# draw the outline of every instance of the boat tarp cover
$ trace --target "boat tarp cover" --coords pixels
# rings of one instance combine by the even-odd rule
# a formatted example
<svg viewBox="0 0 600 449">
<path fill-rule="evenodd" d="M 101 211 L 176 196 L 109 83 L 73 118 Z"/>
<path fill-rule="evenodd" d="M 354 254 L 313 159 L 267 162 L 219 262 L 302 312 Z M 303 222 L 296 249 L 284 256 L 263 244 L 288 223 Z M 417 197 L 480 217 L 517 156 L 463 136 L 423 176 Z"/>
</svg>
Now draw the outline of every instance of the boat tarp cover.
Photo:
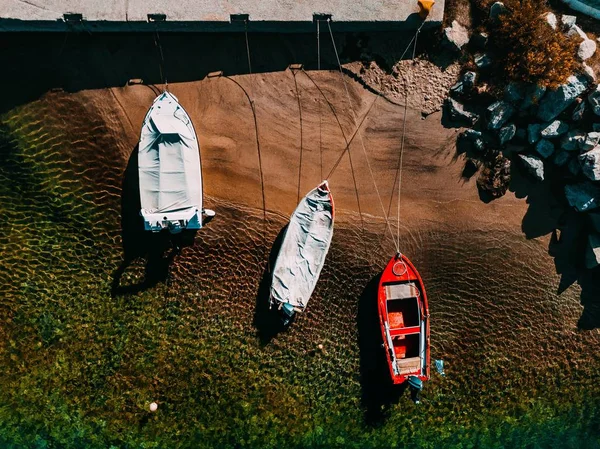
<svg viewBox="0 0 600 449">
<path fill-rule="evenodd" d="M 139 145 L 139 180 L 142 211 L 152 214 L 195 208 L 202 210 L 201 176 L 199 150 L 197 139 L 190 118 L 172 94 L 165 92 L 156 98 L 143 123 Z"/>
<path fill-rule="evenodd" d="M 324 263 L 331 241 L 333 233 L 333 204 L 329 192 L 318 187 L 309 192 L 301 201 L 291 217 L 273 272 L 273 280 L 271 290 L 271 299 L 277 302 L 290 304 L 301 311 L 305 308 L 314 289 Z"/>
</svg>

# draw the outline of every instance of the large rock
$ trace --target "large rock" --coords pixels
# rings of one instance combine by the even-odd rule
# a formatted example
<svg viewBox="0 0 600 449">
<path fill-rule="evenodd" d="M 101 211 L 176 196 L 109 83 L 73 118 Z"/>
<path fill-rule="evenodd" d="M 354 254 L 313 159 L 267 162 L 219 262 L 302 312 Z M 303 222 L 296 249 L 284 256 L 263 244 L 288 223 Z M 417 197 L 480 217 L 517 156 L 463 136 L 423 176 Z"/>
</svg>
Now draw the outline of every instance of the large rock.
<svg viewBox="0 0 600 449">
<path fill-rule="evenodd" d="M 554 31 L 555 30 L 557 29 L 557 22 L 558 24 L 557 18 L 555 14 L 551 12 L 548 12 L 544 17 L 546 21 Z"/>
<path fill-rule="evenodd" d="M 544 163 L 539 157 L 531 155 L 517 154 L 526 169 L 536 180 L 540 181 L 544 181 Z"/>
<path fill-rule="evenodd" d="M 505 122 L 515 113 L 515 108 L 507 102 L 502 101 L 498 101 L 487 107 L 488 129 L 500 129 Z"/>
<path fill-rule="evenodd" d="M 477 121 L 479 117 L 475 114 L 465 110 L 463 105 L 457 101 L 451 98 L 446 98 L 446 106 L 451 119 L 454 121 L 463 121 L 468 123 L 472 125 Z"/>
<path fill-rule="evenodd" d="M 568 167 L 569 172 L 575 177 L 579 175 L 581 171 L 581 166 L 578 159 L 576 158 L 572 158 L 569 162 L 567 167 Z"/>
<path fill-rule="evenodd" d="M 458 136 L 457 143 L 458 148 L 459 152 L 463 152 L 484 153 L 486 149 L 487 137 L 480 132 L 472 129 L 467 129 Z"/>
<path fill-rule="evenodd" d="M 567 31 L 573 27 L 576 23 L 577 17 L 573 15 L 562 15 L 561 18 L 561 22 L 565 30 L 567 30 Z"/>
<path fill-rule="evenodd" d="M 477 180 L 478 189 L 490 199 L 498 198 L 504 195 L 508 189 L 511 177 L 510 172 L 510 160 L 499 155 L 491 164 L 486 164 L 480 174 Z"/>
<path fill-rule="evenodd" d="M 591 132 L 586 134 L 585 138 L 579 142 L 579 149 L 584 152 L 594 149 L 598 144 L 600 140 L 600 133 L 596 132 Z"/>
<path fill-rule="evenodd" d="M 585 113 L 586 107 L 586 103 L 582 100 L 575 108 L 573 112 L 571 117 L 573 121 L 579 121 L 583 119 Z"/>
<path fill-rule="evenodd" d="M 492 65 L 493 61 L 492 57 L 487 53 L 478 53 L 474 55 L 474 61 L 477 67 L 482 70 L 489 68 Z"/>
<path fill-rule="evenodd" d="M 591 224 L 593 228 L 596 232 L 600 232 L 600 212 L 598 211 L 593 211 L 588 213 L 588 216 Z"/>
<path fill-rule="evenodd" d="M 565 185 L 565 195 L 570 205 L 580 212 L 588 211 L 600 207 L 600 188 L 597 187 L 588 182 Z"/>
<path fill-rule="evenodd" d="M 506 144 L 508 142 L 515 136 L 516 132 L 516 125 L 512 124 L 507 125 L 509 126 L 502 127 L 499 131 L 498 135 L 501 146 L 502 145 Z"/>
<path fill-rule="evenodd" d="M 595 41 L 591 39 L 584 39 L 579 45 L 577 55 L 580 60 L 584 61 L 592 57 L 596 51 L 597 45 Z"/>
<path fill-rule="evenodd" d="M 527 128 L 527 140 L 529 144 L 533 144 L 537 142 L 540 138 L 540 134 L 541 130 L 543 127 L 543 125 L 533 123 L 535 124 L 529 124 Z"/>
<path fill-rule="evenodd" d="M 550 121 L 554 119 L 570 105 L 574 102 L 576 98 L 584 92 L 589 84 L 587 77 L 583 75 L 573 75 L 568 78 L 568 82 L 560 86 L 554 91 L 547 92 L 541 100 L 537 116 L 544 121 Z"/>
<path fill-rule="evenodd" d="M 510 157 L 513 155 L 524 153 L 530 149 L 527 146 L 516 143 L 510 142 L 502 149 L 502 154 L 506 156 L 506 157 Z"/>
<path fill-rule="evenodd" d="M 597 79 L 596 74 L 593 68 L 588 65 L 584 62 L 582 64 L 582 74 L 587 77 L 590 83 L 595 83 Z"/>
<path fill-rule="evenodd" d="M 521 105 L 520 109 L 524 110 L 528 109 L 533 106 L 537 106 L 547 90 L 544 86 L 540 86 L 536 84 L 532 84 L 528 86 L 526 92 L 525 97 Z"/>
<path fill-rule="evenodd" d="M 455 20 L 454 20 L 450 27 L 445 28 L 443 34 L 444 40 L 444 44 L 450 49 L 454 51 L 460 51 L 464 45 L 468 44 L 469 38 L 469 34 L 467 29 Z"/>
<path fill-rule="evenodd" d="M 585 40 L 589 39 L 587 35 L 579 26 L 575 25 L 573 25 L 568 29 L 567 34 L 568 37 L 578 37 L 581 39 Z"/>
<path fill-rule="evenodd" d="M 536 151 L 545 159 L 552 155 L 554 151 L 554 145 L 549 141 L 545 139 L 541 139 L 536 145 Z"/>
<path fill-rule="evenodd" d="M 471 45 L 476 49 L 479 50 L 484 50 L 487 46 L 489 38 L 489 37 L 488 33 L 484 32 L 480 32 L 473 34 L 470 40 Z"/>
<path fill-rule="evenodd" d="M 506 13 L 507 10 L 504 4 L 504 3 L 498 1 L 491 5 L 489 15 L 490 19 L 495 20 L 502 14 Z"/>
<path fill-rule="evenodd" d="M 483 139 L 483 135 L 482 132 L 472 129 L 466 129 L 461 135 L 470 140 L 473 141 L 477 139 Z"/>
<path fill-rule="evenodd" d="M 588 97 L 588 101 L 591 107 L 593 112 L 597 115 L 600 116 L 600 85 L 596 87 L 596 88 Z"/>
<path fill-rule="evenodd" d="M 477 74 L 473 71 L 468 71 L 463 74 L 462 81 L 466 89 L 472 89 L 476 81 Z"/>
<path fill-rule="evenodd" d="M 468 71 L 464 73 L 456 84 L 450 88 L 450 92 L 458 94 L 464 94 L 468 93 L 473 89 L 476 79 L 476 73 L 472 71 Z"/>
<path fill-rule="evenodd" d="M 504 93 L 504 99 L 512 103 L 520 102 L 524 98 L 525 94 L 525 85 L 518 83 L 514 82 L 510 82 L 505 88 Z"/>
<path fill-rule="evenodd" d="M 585 259 L 586 263 L 586 268 L 592 269 L 600 265 L 600 234 L 593 232 L 588 235 L 588 239 Z"/>
<path fill-rule="evenodd" d="M 561 140 L 561 148 L 567 151 L 574 151 L 579 150 L 580 145 L 586 139 L 586 134 L 581 131 L 577 130 L 570 130 Z"/>
<path fill-rule="evenodd" d="M 553 159 L 554 164 L 560 167 L 565 166 L 570 160 L 572 156 L 572 153 L 568 152 L 569 151 L 559 150 L 555 155 Z"/>
<path fill-rule="evenodd" d="M 582 169 L 583 174 L 591 180 L 594 181 L 600 181 L 600 146 L 595 147 L 595 148 L 580 155 L 579 154 L 579 159 Z"/>
<path fill-rule="evenodd" d="M 523 128 L 518 128 L 516 131 L 515 136 L 514 136 L 516 140 L 523 142 L 527 140 L 527 130 Z"/>
<path fill-rule="evenodd" d="M 559 120 L 555 120 L 541 129 L 540 132 L 541 137 L 546 138 L 551 138 L 558 137 L 566 133 L 569 129 L 568 124 Z"/>
</svg>

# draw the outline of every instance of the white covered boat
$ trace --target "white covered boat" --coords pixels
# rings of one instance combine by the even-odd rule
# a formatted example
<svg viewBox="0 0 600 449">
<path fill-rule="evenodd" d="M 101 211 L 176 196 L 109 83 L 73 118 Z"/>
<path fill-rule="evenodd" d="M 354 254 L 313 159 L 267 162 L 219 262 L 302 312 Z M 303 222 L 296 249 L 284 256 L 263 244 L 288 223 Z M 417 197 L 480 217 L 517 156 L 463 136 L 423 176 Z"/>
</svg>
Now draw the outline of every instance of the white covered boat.
<svg viewBox="0 0 600 449">
<path fill-rule="evenodd" d="M 174 95 L 169 92 L 164 92 L 155 99 L 143 122 L 139 144 L 138 164 L 141 206 L 141 214 L 144 220 L 145 229 L 157 232 L 167 229 L 174 234 L 186 229 L 200 229 L 203 224 L 203 215 L 214 216 L 213 211 L 203 209 L 202 179 L 201 171 L 199 145 L 191 120 Z"/>
<path fill-rule="evenodd" d="M 280 310 L 284 324 L 288 324 L 295 313 L 304 311 L 316 285 L 332 240 L 334 220 L 334 202 L 326 180 L 304 197 L 292 215 L 281 246 L 273 271 L 273 276 L 270 295 L 270 304 Z"/>
</svg>

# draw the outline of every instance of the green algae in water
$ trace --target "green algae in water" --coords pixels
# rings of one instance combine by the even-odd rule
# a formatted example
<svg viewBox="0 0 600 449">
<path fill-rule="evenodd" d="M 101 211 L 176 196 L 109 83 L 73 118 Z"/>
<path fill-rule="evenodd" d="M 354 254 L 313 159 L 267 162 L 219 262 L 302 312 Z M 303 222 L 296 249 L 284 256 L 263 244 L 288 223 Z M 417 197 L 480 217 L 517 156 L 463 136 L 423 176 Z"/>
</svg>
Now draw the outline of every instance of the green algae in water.
<svg viewBox="0 0 600 449">
<path fill-rule="evenodd" d="M 3 447 L 127 448 L 222 447 L 392 447 L 439 448 L 551 447 L 598 448 L 600 373 L 592 335 L 563 334 L 561 314 L 569 312 L 556 306 L 546 287 L 533 288 L 526 305 L 498 280 L 506 278 L 502 261 L 519 259 L 514 236 L 489 242 L 488 235 L 430 234 L 419 248 L 406 244 L 427 283 L 431 303 L 433 356 L 446 358 L 448 378 L 434 377 L 424 389 L 422 405 L 413 405 L 406 395 L 381 407 L 380 420 L 366 420 L 361 360 L 360 298 L 384 261 L 367 260 L 353 230 L 338 227 L 328 261 L 307 313 L 288 330 L 264 344 L 253 325 L 256 297 L 270 245 L 286 220 L 271 215 L 266 242 L 262 237 L 261 212 L 245 214 L 220 204 L 218 220 L 197 236 L 196 247 L 188 248 L 176 259 L 166 280 L 134 294 L 111 295 L 112 278 L 123 257 L 116 219 L 120 213 L 120 188 L 126 162 L 118 159 L 85 163 L 99 147 L 110 148 L 119 145 L 100 126 L 92 140 L 87 123 L 69 119 L 71 132 L 61 130 L 60 117 L 48 124 L 40 120 L 49 113 L 44 99 L 3 117 L 0 129 L 0 211 L 7 225 L 0 228 L 0 268 L 3 290 L 0 307 L 0 442 Z M 144 278 L 144 258 L 128 265 L 120 282 L 135 284 Z M 555 358 L 534 358 L 540 345 Z M 487 282 L 459 275 L 478 272 Z M 531 267 L 522 266 L 525 277 L 537 275 Z M 149 402 L 160 404 L 157 413 L 148 412 Z M 379 241 L 378 235 L 360 236 L 367 242 Z M 526 249 L 542 254 L 543 248 L 532 245 Z M 485 257 L 477 250 L 492 245 Z M 477 313 L 481 308 L 490 311 L 487 317 Z M 326 351 L 314 351 L 321 342 Z"/>
</svg>

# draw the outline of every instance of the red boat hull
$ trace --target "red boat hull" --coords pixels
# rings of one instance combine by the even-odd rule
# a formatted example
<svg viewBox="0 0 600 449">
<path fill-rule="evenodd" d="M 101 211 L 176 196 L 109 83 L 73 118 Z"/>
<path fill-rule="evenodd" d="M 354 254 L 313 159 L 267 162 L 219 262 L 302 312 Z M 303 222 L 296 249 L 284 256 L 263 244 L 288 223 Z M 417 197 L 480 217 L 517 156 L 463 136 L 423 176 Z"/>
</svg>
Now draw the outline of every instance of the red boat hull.
<svg viewBox="0 0 600 449">
<path fill-rule="evenodd" d="M 383 341 L 391 377 L 394 384 L 402 384 L 411 376 L 417 377 L 423 381 L 429 380 L 430 372 L 430 352 L 429 313 L 426 292 L 421 278 L 417 270 L 406 256 L 399 254 L 391 259 L 384 270 L 379 281 L 378 296 L 378 310 Z"/>
</svg>

